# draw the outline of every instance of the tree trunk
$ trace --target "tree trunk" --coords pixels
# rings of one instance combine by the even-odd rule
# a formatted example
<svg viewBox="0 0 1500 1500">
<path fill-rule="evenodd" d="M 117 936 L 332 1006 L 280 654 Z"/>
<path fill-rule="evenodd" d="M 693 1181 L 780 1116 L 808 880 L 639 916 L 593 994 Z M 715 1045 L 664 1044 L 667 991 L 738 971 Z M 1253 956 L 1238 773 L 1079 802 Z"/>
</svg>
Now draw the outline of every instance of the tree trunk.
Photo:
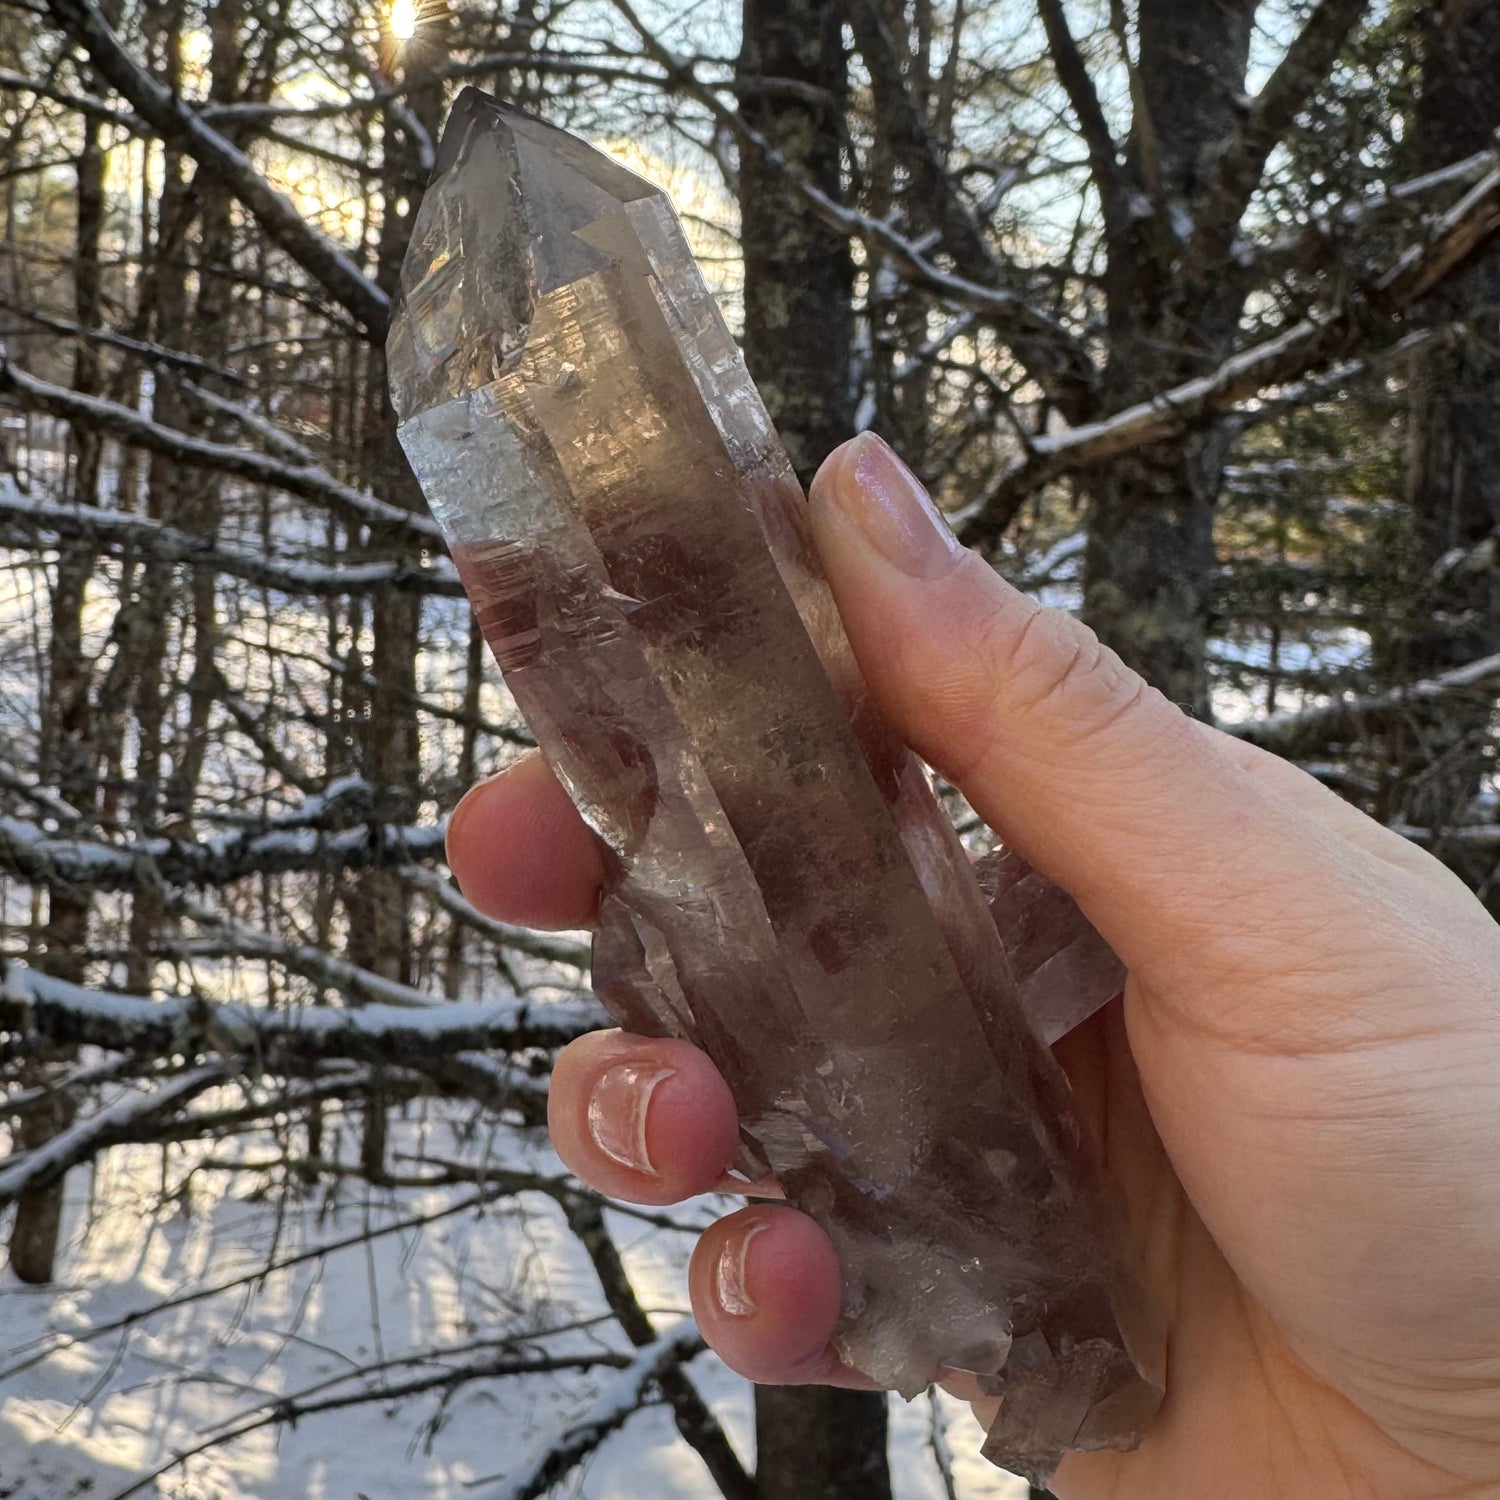
<svg viewBox="0 0 1500 1500">
<path fill-rule="evenodd" d="M 1238 142 L 1255 5 L 1252 0 L 1141 0 L 1134 126 L 1125 154 L 1126 192 L 1113 210 L 1106 281 L 1111 354 L 1104 378 L 1103 409 L 1114 412 L 1218 366 L 1231 350 L 1246 291 L 1230 268 L 1218 263 L 1193 273 L 1187 267 L 1188 239 L 1204 196 L 1206 171 Z M 1228 444 L 1212 431 L 1128 456 L 1085 481 L 1090 503 L 1084 617 L 1110 646 L 1173 700 L 1200 716 L 1208 716 L 1206 645 L 1213 566 L 1212 523 Z"/>
<path fill-rule="evenodd" d="M 378 593 L 371 602 L 370 688 L 361 749 L 363 773 L 377 789 L 378 816 L 401 824 L 415 814 L 420 774 L 420 742 L 417 709 L 417 659 L 420 651 L 421 601 L 418 595 L 391 590 Z M 350 895 L 350 953 L 356 963 L 387 978 L 409 984 L 412 974 L 410 895 L 395 870 L 366 871 Z M 369 349 L 364 409 L 367 480 L 381 498 L 415 512 L 425 511 L 425 501 L 398 444 L 382 346 Z M 385 174 L 381 185 L 386 204 L 377 245 L 375 281 L 388 295 L 394 295 L 423 184 L 410 142 L 390 114 L 385 120 Z M 422 81 L 443 54 L 434 44 L 442 19 L 427 20 L 405 48 L 407 97 L 412 113 L 435 140 L 441 122 L 442 85 Z M 384 1094 L 378 1075 L 367 1099 L 361 1165 L 373 1181 L 383 1178 L 387 1129 Z M 371 527 L 370 555 L 407 556 L 412 543 L 399 528 Z"/>
<path fill-rule="evenodd" d="M 739 193 L 745 270 L 743 351 L 747 362 L 799 475 L 806 482 L 830 450 L 852 435 L 853 268 L 847 238 L 831 231 L 805 209 L 780 170 L 747 149 L 739 162 Z M 742 49 L 736 72 L 742 118 L 805 176 L 832 197 L 841 195 L 840 146 L 846 85 L 839 8 L 811 0 L 744 0 Z M 827 102 L 819 106 L 774 90 L 766 80 L 789 80 L 824 91 Z"/>
<path fill-rule="evenodd" d="M 50 596 L 50 630 L 45 698 L 40 716 L 39 781 L 56 786 L 59 796 L 88 820 L 96 799 L 89 696 L 91 673 L 84 653 L 83 610 L 86 589 L 96 563 L 95 551 L 86 541 L 61 546 Z M 86 118 L 76 167 L 77 197 L 74 268 L 74 311 L 78 326 L 91 329 L 101 324 L 100 236 L 104 218 L 104 159 L 99 122 Z M 19 1279 L 33 1285 L 53 1279 L 66 1185 L 61 1181 L 20 1196 L 9 1239 L 9 1263 Z M 54 886 L 48 890 L 48 920 L 42 936 L 46 971 L 72 983 L 83 980 L 91 901 L 87 893 Z M 80 505 L 94 506 L 98 499 L 101 445 L 98 434 L 75 427 L 71 497 Z M 70 1095 L 57 1093 L 47 1106 L 22 1118 L 16 1138 L 23 1149 L 36 1149 L 71 1122 L 75 1105 Z M 84 394 L 98 394 L 102 384 L 97 345 L 81 338 L 75 348 L 73 388 Z M 42 1084 L 49 1075 L 43 1065 L 22 1070 L 18 1083 Z"/>
<path fill-rule="evenodd" d="M 739 190 L 745 270 L 744 356 L 804 484 L 828 452 L 852 434 L 853 273 L 848 244 L 807 213 L 778 169 L 747 149 L 740 157 Z M 746 122 L 827 194 L 841 196 L 840 149 L 846 81 L 840 9 L 814 0 L 743 0 L 743 45 L 737 69 L 740 109 Z M 890 1500 L 884 1396 L 811 1387 L 757 1390 L 757 1483 L 763 1500 Z M 766 87 L 769 79 L 791 80 L 821 91 L 821 101 Z"/>
<path fill-rule="evenodd" d="M 890 1500 L 892 1492 L 886 1456 L 887 1398 L 877 1393 L 802 1386 L 798 1387 L 759 1387 L 756 1392 L 757 1482 L 758 1500 Z"/>
<path fill-rule="evenodd" d="M 169 712 L 174 689 L 167 661 L 178 583 L 176 567 L 150 556 L 143 563 L 135 595 L 120 606 L 128 613 L 122 656 L 128 653 L 128 678 L 134 690 L 136 737 L 132 817 L 142 836 L 157 833 L 165 784 L 163 773 Z M 150 319 L 153 338 L 168 348 L 186 348 L 188 336 L 188 247 L 197 208 L 193 164 L 178 151 L 165 149 L 157 235 L 142 296 L 142 316 Z M 155 970 L 154 947 L 166 916 L 161 895 L 152 885 L 143 885 L 132 895 L 125 987 L 134 993 L 149 994 Z M 148 464 L 148 511 L 151 518 L 173 527 L 193 524 L 185 515 L 191 476 L 173 458 L 153 453 Z M 152 18 L 160 65 L 169 88 L 180 88 L 183 11 L 181 0 L 166 0 Z M 152 418 L 163 426 L 184 430 L 190 424 L 187 403 L 173 376 L 158 369 L 152 388 Z"/>
<path fill-rule="evenodd" d="M 1170 699 L 1198 717 L 1208 717 L 1206 646 L 1214 560 L 1212 527 L 1226 444 L 1212 433 L 1185 443 L 1166 444 L 1123 457 L 1090 482 L 1084 616 L 1104 641 Z"/>
</svg>

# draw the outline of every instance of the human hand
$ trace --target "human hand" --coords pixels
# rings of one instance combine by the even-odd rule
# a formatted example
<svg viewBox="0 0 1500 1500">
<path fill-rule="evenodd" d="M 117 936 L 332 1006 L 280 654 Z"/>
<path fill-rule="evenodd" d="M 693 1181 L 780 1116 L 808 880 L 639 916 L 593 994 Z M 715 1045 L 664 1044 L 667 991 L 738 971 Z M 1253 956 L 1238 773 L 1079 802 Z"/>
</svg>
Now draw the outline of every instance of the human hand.
<svg viewBox="0 0 1500 1500">
<path fill-rule="evenodd" d="M 1333 1496 L 1452 1497 L 1500 1494 L 1500 928 L 1447 869 L 1286 763 L 1186 718 L 1069 617 L 1040 609 L 959 548 L 909 474 L 879 440 L 861 436 L 828 459 L 809 497 L 813 530 L 856 654 L 884 711 L 916 751 L 952 781 L 1007 843 L 1072 894 L 1130 969 L 1126 995 L 1056 1047 L 1127 1206 L 1130 1229 L 1170 1325 L 1167 1400 L 1137 1452 L 1069 1455 L 1052 1484 L 1063 1500 Z M 580 1177 L 621 1200 L 662 1205 L 720 1186 L 737 1144 L 734 1102 L 708 1058 L 687 1044 L 604 1032 L 579 1039 L 558 1057 L 550 1098 L 556 1150 Z M 839 1304 L 838 1266 L 822 1230 L 787 1206 L 760 1202 L 722 1219 L 701 1238 L 690 1269 L 694 1310 L 704 1335 L 730 1366 L 757 1381 L 862 1383 L 827 1348 Z M 497 918 L 540 926 L 587 925 L 603 870 L 597 845 L 544 763 L 534 756 L 471 791 L 451 821 L 449 860 L 469 900 Z"/>
</svg>

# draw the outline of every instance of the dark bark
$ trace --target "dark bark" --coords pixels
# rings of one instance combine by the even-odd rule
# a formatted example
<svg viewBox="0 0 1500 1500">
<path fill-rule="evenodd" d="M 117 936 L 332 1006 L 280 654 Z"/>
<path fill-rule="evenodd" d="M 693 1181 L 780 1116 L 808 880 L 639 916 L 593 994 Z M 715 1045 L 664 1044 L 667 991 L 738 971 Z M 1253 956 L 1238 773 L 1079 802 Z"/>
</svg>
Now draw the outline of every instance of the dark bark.
<svg viewBox="0 0 1500 1500">
<path fill-rule="evenodd" d="M 1138 12 L 1139 50 L 1132 90 L 1134 112 L 1122 190 L 1102 163 L 1108 152 L 1096 119 L 1089 134 L 1106 215 L 1109 358 L 1100 411 L 1114 413 L 1216 369 L 1233 349 L 1250 281 L 1229 250 L 1271 149 L 1327 71 L 1366 6 L 1359 0 L 1325 0 L 1313 9 L 1275 74 L 1253 101 L 1246 98 L 1247 70 L 1257 0 L 1142 0 Z M 1223 433 L 1210 429 L 1129 455 L 1085 482 L 1091 505 L 1084 615 L 1106 642 L 1171 698 L 1202 717 L 1209 713 L 1205 656 L 1214 513 L 1227 446 Z M 1089 117 L 1085 86 L 1058 30 L 1060 7 L 1049 6 L 1076 108 Z M 1107 214 L 1113 196 L 1126 206 Z"/>
<path fill-rule="evenodd" d="M 744 355 L 800 476 L 806 481 L 827 453 L 852 434 L 851 371 L 853 270 L 847 239 L 819 222 L 785 183 L 784 175 L 747 150 L 738 169 L 745 271 Z M 840 9 L 814 0 L 745 0 L 737 80 L 742 118 L 823 191 L 836 198 L 841 195 L 840 148 L 846 87 Z M 821 91 L 822 104 L 762 87 L 765 78 L 792 79 Z"/>
<path fill-rule="evenodd" d="M 756 1395 L 757 1470 L 758 1500 L 889 1500 L 892 1493 L 886 1457 L 887 1399 L 879 1394 L 814 1387 L 760 1387 Z"/>
<path fill-rule="evenodd" d="M 1101 407 L 1116 412 L 1219 365 L 1232 347 L 1244 291 L 1222 265 L 1197 281 L 1182 276 L 1187 225 L 1206 200 L 1213 163 L 1237 141 L 1255 0 L 1144 0 L 1139 9 L 1138 110 L 1126 151 L 1127 197 L 1140 208 L 1118 214 L 1110 230 L 1107 274 L 1110 352 Z M 1206 650 L 1214 510 L 1225 447 L 1222 438 L 1212 433 L 1158 445 L 1112 464 L 1086 482 L 1091 504 L 1084 615 L 1101 637 L 1170 698 L 1199 715 L 1208 714 Z"/>
<path fill-rule="evenodd" d="M 172 750 L 172 769 L 164 787 L 163 811 L 168 829 L 180 836 L 189 831 L 209 742 L 210 721 L 217 695 L 218 603 L 214 578 L 199 572 L 191 580 L 189 608 L 192 630 L 192 664 L 187 683 L 188 711 L 185 726 Z M 197 258 L 197 296 L 190 331 L 192 350 L 211 369 L 223 368 L 227 361 L 232 312 L 234 237 L 232 192 L 220 181 L 207 179 L 198 190 L 200 231 Z M 210 13 L 211 45 L 209 98 L 227 105 L 240 95 L 243 0 L 221 0 Z M 192 532 L 212 543 L 219 533 L 222 496 L 221 477 L 210 471 L 191 471 L 183 477 L 183 513 Z M 210 413 L 205 423 L 207 437 L 216 437 L 216 417 Z M 204 377 L 210 388 L 221 383 L 214 375 Z M 227 136 L 239 144 L 232 125 Z"/>
<path fill-rule="evenodd" d="M 409 789 L 403 819 L 414 810 L 420 769 L 416 679 L 421 620 L 420 599 L 394 591 L 383 591 L 372 598 L 370 684 L 361 730 L 361 770 L 377 786 Z M 405 984 L 411 973 L 409 893 L 396 876 L 378 871 L 363 880 L 348 896 L 351 920 L 350 954 L 361 965 Z M 372 347 L 364 377 L 364 451 L 368 456 L 365 478 L 378 495 L 410 514 L 425 514 L 425 502 L 396 441 L 396 419 L 390 401 L 382 349 Z M 388 294 L 394 293 L 419 196 L 405 191 L 415 172 L 412 141 L 388 121 L 386 196 L 393 209 L 384 216 L 376 251 L 376 284 Z M 441 124 L 441 87 L 408 77 L 410 108 L 432 136 Z M 407 548 L 405 535 L 394 528 L 371 527 L 370 554 L 401 557 Z M 421 31 L 409 50 L 409 56 L 428 57 L 431 38 Z M 394 205 L 406 201 L 407 213 L 394 212 Z"/>
<path fill-rule="evenodd" d="M 748 150 L 741 155 L 739 185 L 745 276 L 744 355 L 804 483 L 827 452 L 852 434 L 853 273 L 848 242 L 813 217 L 779 172 Z M 841 198 L 840 144 L 846 87 L 840 8 L 812 0 L 744 0 L 742 51 L 736 68 L 740 108 L 746 122 L 826 194 Z M 889 1500 L 885 1397 L 801 1386 L 757 1391 L 757 1483 L 760 1500 Z M 766 78 L 791 79 L 820 91 L 816 97 L 764 89 Z"/>
<path fill-rule="evenodd" d="M 420 766 L 417 673 L 422 618 L 420 597 L 386 590 L 371 600 L 371 683 L 361 749 L 364 774 L 376 786 L 403 790 L 399 815 L 406 819 L 416 810 Z M 413 971 L 410 889 L 395 871 L 371 871 L 349 894 L 350 953 L 355 962 L 387 978 L 410 984 Z M 377 242 L 375 282 L 385 296 L 394 297 L 419 198 L 418 142 L 389 111 L 384 121 L 386 173 L 382 186 L 387 205 Z M 365 477 L 376 492 L 409 513 L 425 513 L 425 501 L 399 447 L 382 346 L 370 349 L 364 407 L 370 468 Z M 405 49 L 406 106 L 429 140 L 436 139 L 442 121 L 442 85 L 428 80 L 432 68 L 442 57 L 436 41 L 446 19 L 435 16 L 424 22 Z M 384 1172 L 387 1132 L 386 1105 L 378 1087 L 369 1093 L 363 1122 L 362 1165 L 376 1181 Z M 372 527 L 370 542 L 373 553 L 400 557 L 406 542 L 401 531 Z"/>
</svg>

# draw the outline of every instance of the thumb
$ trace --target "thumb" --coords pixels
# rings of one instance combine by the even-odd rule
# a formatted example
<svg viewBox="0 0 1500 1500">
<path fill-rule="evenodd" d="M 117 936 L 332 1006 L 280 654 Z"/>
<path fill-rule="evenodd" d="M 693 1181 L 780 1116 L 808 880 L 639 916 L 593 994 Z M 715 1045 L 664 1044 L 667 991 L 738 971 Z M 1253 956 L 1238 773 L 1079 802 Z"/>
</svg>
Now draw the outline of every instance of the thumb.
<svg viewBox="0 0 1500 1500">
<path fill-rule="evenodd" d="M 1337 853 L 1332 840 L 1218 750 L 1210 737 L 1127 666 L 1082 623 L 1025 597 L 959 544 L 914 476 L 880 438 L 866 432 L 830 455 L 811 487 L 810 510 L 814 534 L 857 658 L 881 707 L 915 751 L 955 784 L 1007 843 L 1069 891 L 1133 969 L 1203 945 L 1233 913 L 1238 924 L 1296 911 L 1316 879 L 1324 919 Z"/>
</svg>

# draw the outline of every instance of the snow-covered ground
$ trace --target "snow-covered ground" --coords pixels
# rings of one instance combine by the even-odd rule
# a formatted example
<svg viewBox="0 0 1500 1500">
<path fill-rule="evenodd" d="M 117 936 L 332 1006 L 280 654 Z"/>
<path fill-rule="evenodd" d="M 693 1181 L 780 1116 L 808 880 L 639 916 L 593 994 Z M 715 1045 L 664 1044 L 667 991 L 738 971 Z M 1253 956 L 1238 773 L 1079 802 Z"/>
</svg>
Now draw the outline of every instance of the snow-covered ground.
<svg viewBox="0 0 1500 1500">
<path fill-rule="evenodd" d="M 133 1494 L 164 1500 L 495 1500 L 620 1378 L 616 1368 L 473 1381 L 454 1391 L 387 1397 L 250 1431 L 150 1478 L 180 1452 L 316 1386 L 318 1399 L 374 1388 L 360 1368 L 385 1361 L 384 1388 L 485 1356 L 502 1335 L 530 1333 L 516 1347 L 524 1355 L 630 1350 L 604 1308 L 590 1261 L 549 1200 L 530 1195 L 409 1224 L 472 1198 L 474 1186 L 379 1190 L 352 1179 L 254 1198 L 202 1162 L 203 1147 L 115 1149 L 95 1175 L 72 1173 L 67 1255 L 51 1288 L 0 1278 L 0 1500 L 111 1500 Z M 582 1500 L 711 1500 L 718 1492 L 661 1405 L 634 1413 L 554 1493 Z M 608 1219 L 642 1303 L 664 1333 L 686 1312 L 685 1266 L 691 1235 L 612 1212 Z M 557 1171 L 545 1142 L 506 1130 L 487 1141 L 461 1140 L 456 1120 L 393 1122 L 393 1151 L 500 1153 L 507 1167 Z M 893 1403 L 892 1464 L 898 1500 L 944 1500 L 932 1446 L 932 1405 Z M 964 1500 L 1010 1500 L 1026 1490 L 977 1459 L 979 1429 L 965 1410 L 944 1398 L 937 1410 L 953 1452 L 957 1491 Z M 706 1352 L 689 1370 L 741 1454 L 754 1457 L 749 1389 Z M 399 1224 L 405 1227 L 261 1274 L 311 1250 Z M 274 1143 L 269 1135 L 217 1150 L 263 1161 Z M 684 1224 L 703 1221 L 718 1205 L 706 1200 L 675 1211 Z M 441 1349 L 422 1367 L 397 1361 Z M 225 1290 L 173 1305 L 173 1300 L 221 1285 Z M 163 1310 L 126 1324 L 132 1314 L 165 1303 Z"/>
</svg>

